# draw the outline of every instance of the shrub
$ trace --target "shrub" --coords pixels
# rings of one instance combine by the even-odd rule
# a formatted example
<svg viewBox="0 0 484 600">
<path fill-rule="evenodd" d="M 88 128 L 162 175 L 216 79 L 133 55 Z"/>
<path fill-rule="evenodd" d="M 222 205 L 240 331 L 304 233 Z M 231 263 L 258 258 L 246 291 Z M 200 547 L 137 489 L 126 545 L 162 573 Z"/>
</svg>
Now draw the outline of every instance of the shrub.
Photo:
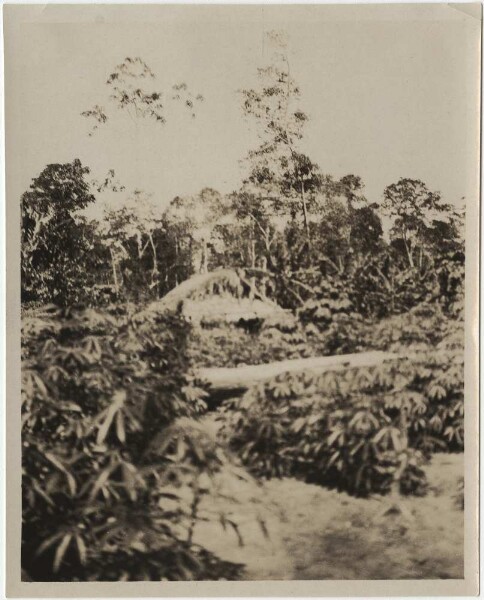
<svg viewBox="0 0 484 600">
<path fill-rule="evenodd" d="M 328 355 L 354 353 L 363 350 L 367 324 L 362 316 L 356 309 L 350 293 L 350 282 L 338 277 L 327 276 L 326 278 L 321 278 L 311 297 L 298 309 L 297 313 L 312 341 L 319 349 L 319 355 Z"/>
<path fill-rule="evenodd" d="M 377 323 L 367 332 L 366 343 L 368 348 L 376 349 L 394 352 L 407 352 L 409 348 L 414 352 L 419 351 L 425 351 L 435 347 L 450 335 L 451 329 L 455 334 L 459 329 L 462 333 L 460 345 L 463 353 L 463 323 L 459 320 L 451 319 L 444 314 L 437 304 L 422 303 L 406 313 L 401 315 L 397 315 L 384 319 Z"/>
<path fill-rule="evenodd" d="M 319 331 L 318 328 L 310 324 L 304 328 L 313 346 L 318 349 L 317 355 L 326 356 L 357 353 L 367 349 L 368 330 L 371 330 L 368 323 L 358 313 L 351 313 L 347 314 L 343 312 L 333 315 L 331 320 L 327 327 L 324 331 Z"/>
<path fill-rule="evenodd" d="M 351 297 L 358 312 L 372 318 L 381 318 L 398 314 L 403 314 L 423 303 L 430 303 L 441 308 L 446 314 L 454 317 L 462 313 L 464 293 L 465 258 L 463 252 L 458 250 L 449 251 L 447 250 L 439 251 L 427 266 L 418 268 L 410 268 L 397 257 L 401 252 L 396 251 L 395 242 L 393 250 L 375 254 L 362 264 L 358 266 L 351 275 L 348 286 L 351 291 Z M 437 236 L 440 242 L 446 238 Z"/>
<path fill-rule="evenodd" d="M 354 309 L 353 304 L 349 296 L 347 286 L 344 281 L 340 278 L 329 276 L 325 278 L 320 278 L 319 284 L 314 288 L 312 296 L 298 310 L 298 316 L 303 323 L 310 323 L 317 326 L 321 330 L 327 329 L 337 314 L 338 315 L 342 314 L 349 315 L 354 313 Z"/>
<path fill-rule="evenodd" d="M 285 326 L 280 327 L 264 323 L 258 333 L 248 333 L 241 328 L 230 324 L 223 324 L 216 327 L 193 329 L 188 344 L 188 351 L 191 358 L 196 365 L 202 367 L 235 367 L 242 364 L 264 364 L 274 361 L 318 355 L 320 351 L 317 337 L 309 337 L 301 325 L 297 324 L 289 329 Z"/>
<path fill-rule="evenodd" d="M 211 492 L 211 484 L 227 460 L 216 443 L 196 425 L 192 419 L 205 410 L 204 392 L 190 374 L 186 345 L 189 326 L 175 314 L 146 319 L 129 312 L 114 316 L 92 311 L 75 312 L 67 310 L 54 315 L 55 319 L 25 318 L 23 327 L 22 452 L 22 518 L 22 566 L 25 579 L 51 581 L 197 579 L 237 578 L 241 566 L 222 561 L 194 543 L 192 538 L 201 499 Z"/>
<path fill-rule="evenodd" d="M 305 480 L 343 489 L 353 494 L 386 493 L 396 480 L 403 493 L 421 493 L 425 486 L 422 466 L 424 458 L 436 449 L 463 450 L 463 377 L 461 356 L 448 350 L 444 355 L 420 356 L 416 361 L 402 360 L 372 368 L 329 372 L 319 377 L 304 374 L 296 376 L 287 374 L 249 390 L 243 398 L 227 402 L 223 408 L 223 432 L 232 450 L 238 454 L 251 471 L 260 476 L 299 476 Z"/>
<path fill-rule="evenodd" d="M 321 332 L 315 327 L 310 324 L 305 327 L 305 332 L 310 335 L 313 345 L 317 344 L 321 355 L 327 355 L 353 353 L 369 350 L 379 350 L 406 354 L 410 352 L 425 352 L 439 345 L 452 342 L 454 349 L 459 349 L 464 353 L 464 331 L 462 318 L 454 318 L 445 313 L 437 303 L 421 303 L 404 314 L 396 315 L 372 322 L 365 319 L 357 313 L 340 313 L 333 315 L 331 322 L 325 331 Z"/>
</svg>

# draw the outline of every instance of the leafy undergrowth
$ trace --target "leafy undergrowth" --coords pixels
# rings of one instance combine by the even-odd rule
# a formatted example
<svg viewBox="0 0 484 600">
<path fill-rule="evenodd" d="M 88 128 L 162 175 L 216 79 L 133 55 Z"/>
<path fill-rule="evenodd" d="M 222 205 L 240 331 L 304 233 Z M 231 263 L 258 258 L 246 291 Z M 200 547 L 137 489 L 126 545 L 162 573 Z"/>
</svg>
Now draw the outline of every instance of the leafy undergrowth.
<svg viewBox="0 0 484 600">
<path fill-rule="evenodd" d="M 280 322 L 276 319 L 261 322 L 254 326 L 242 323 L 238 325 L 221 322 L 205 327 L 194 327 L 187 342 L 187 353 L 197 367 L 236 367 L 242 365 L 254 365 L 291 359 L 347 354 L 375 350 L 394 352 L 425 352 L 446 340 L 453 343 L 455 347 L 463 348 L 463 324 L 461 320 L 447 316 L 434 304 L 422 304 L 406 313 L 371 322 L 354 312 L 331 311 L 326 304 L 321 308 L 320 303 L 310 309 L 306 307 L 297 314 L 299 318 Z"/>
<path fill-rule="evenodd" d="M 388 492 L 398 484 L 401 493 L 424 494 L 426 487 L 424 463 L 434 451 L 462 451 L 464 443 L 463 355 L 460 328 L 449 327 L 446 336 L 433 346 L 428 343 L 406 345 L 406 340 L 413 330 L 403 328 L 392 341 L 409 356 L 370 368 L 358 368 L 327 372 L 318 377 L 310 373 L 286 374 L 252 388 L 242 398 L 226 401 L 222 411 L 222 433 L 231 449 L 254 474 L 264 477 L 294 476 L 359 495 Z M 414 333 L 421 336 L 426 331 L 416 327 Z M 385 329 L 377 332 L 383 341 Z"/>
<path fill-rule="evenodd" d="M 222 412 L 223 436 L 217 441 L 198 420 L 206 411 L 204 386 L 194 377 L 191 327 L 177 314 L 147 315 L 129 307 L 116 307 L 108 313 L 91 310 L 56 310 L 31 317 L 24 315 L 22 334 L 22 443 L 23 491 L 22 564 L 24 580 L 46 581 L 236 579 L 243 577 L 243 561 L 201 542 L 205 527 L 222 527 L 242 543 L 258 534 L 260 539 L 277 532 L 277 524 L 268 526 L 257 482 L 234 464 L 221 438 L 257 477 L 293 476 L 359 495 L 385 493 L 397 480 L 401 492 L 420 494 L 429 490 L 421 462 L 436 449 L 463 450 L 462 342 L 459 323 L 438 322 L 438 317 L 424 313 L 413 315 L 414 326 L 392 323 L 377 330 L 379 344 L 409 353 L 419 351 L 421 358 L 379 368 L 328 373 L 321 378 L 283 377 L 250 390 L 243 399 L 227 402 Z M 273 326 L 282 336 L 299 335 L 300 325 L 284 330 Z M 305 348 L 307 343 L 293 339 L 289 346 Z M 243 512 L 247 517 L 241 525 L 235 517 Z M 274 360 L 274 349 L 268 341 L 267 351 Z M 309 485 L 292 479 L 294 485 Z"/>
<path fill-rule="evenodd" d="M 189 341 L 188 351 L 195 364 L 200 367 L 236 367 L 242 365 L 254 365 L 295 358 L 300 358 L 320 355 L 323 348 L 311 342 L 301 327 L 295 328 L 291 331 L 282 331 L 275 327 L 263 327 L 258 331 L 251 333 L 238 325 L 220 324 L 216 327 L 195 329 Z"/>
<path fill-rule="evenodd" d="M 147 318 L 120 308 L 115 314 L 87 311 L 61 310 L 42 317 L 24 317 L 22 335 L 22 567 L 24 580 L 45 581 L 110 581 L 216 579 L 237 579 L 243 566 L 222 560 L 194 542 L 194 529 L 202 518 L 198 509 L 203 498 L 221 493 L 230 498 L 217 482 L 220 472 L 228 473 L 242 488 L 248 476 L 233 466 L 221 447 L 196 421 L 205 410 L 204 391 L 193 377 L 185 348 L 190 326 L 175 313 Z M 230 527 L 231 521 L 224 513 L 210 515 Z"/>
</svg>

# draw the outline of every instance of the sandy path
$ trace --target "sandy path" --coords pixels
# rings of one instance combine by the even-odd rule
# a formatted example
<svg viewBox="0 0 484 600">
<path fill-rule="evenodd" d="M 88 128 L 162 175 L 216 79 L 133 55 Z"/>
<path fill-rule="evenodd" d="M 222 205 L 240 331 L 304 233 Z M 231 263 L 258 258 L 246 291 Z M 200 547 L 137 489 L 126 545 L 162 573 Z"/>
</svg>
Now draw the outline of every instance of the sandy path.
<svg viewBox="0 0 484 600">
<path fill-rule="evenodd" d="M 463 527 L 464 514 L 456 501 L 459 478 L 463 470 L 463 455 L 436 455 L 427 469 L 430 490 L 425 498 L 409 497 L 401 500 L 411 515 L 410 520 L 400 514 L 382 515 L 385 500 L 379 498 L 359 499 L 291 479 L 268 481 L 261 490 L 253 491 L 249 483 L 239 494 L 240 505 L 232 516 L 239 526 L 245 545 L 239 546 L 235 532 L 224 532 L 219 523 L 199 525 L 196 540 L 223 558 L 246 565 L 245 578 L 255 580 L 280 579 L 346 579 L 459 578 L 463 576 Z M 256 519 L 256 513 L 262 511 L 270 534 L 270 539 L 266 539 Z M 255 508 L 249 499 L 255 494 L 262 499 L 262 508 Z"/>
</svg>

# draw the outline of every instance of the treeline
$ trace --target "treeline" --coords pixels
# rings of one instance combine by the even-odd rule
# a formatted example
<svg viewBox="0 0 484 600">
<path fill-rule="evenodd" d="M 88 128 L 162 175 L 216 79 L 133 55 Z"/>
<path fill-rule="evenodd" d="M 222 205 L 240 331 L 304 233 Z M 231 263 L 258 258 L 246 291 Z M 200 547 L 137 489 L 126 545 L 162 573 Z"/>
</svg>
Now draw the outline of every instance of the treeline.
<svg viewBox="0 0 484 600">
<path fill-rule="evenodd" d="M 160 297 L 191 275 L 224 267 L 244 269 L 252 276 L 265 280 L 267 293 L 285 307 L 298 308 L 316 293 L 323 280 L 351 292 L 361 312 L 377 316 L 406 310 L 423 300 L 439 298 L 449 307 L 461 296 L 464 261 L 464 246 L 459 216 L 422 182 L 404 178 L 385 189 L 382 204 L 371 203 L 364 197 L 361 179 L 352 175 L 336 180 L 314 172 L 304 220 L 295 214 L 294 203 L 282 194 L 273 197 L 245 189 L 224 196 L 212 189 L 205 188 L 195 197 L 175 198 L 164 211 L 156 215 L 156 205 L 144 194 L 136 191 L 127 203 L 105 211 L 102 218 L 90 221 L 82 212 L 95 201 L 96 186 L 89 180 L 89 169 L 76 160 L 69 164 L 50 165 L 33 181 L 31 189 L 22 196 L 22 300 L 27 303 L 100 304 L 112 301 L 138 301 Z M 384 224 L 389 232 L 384 236 Z"/>
<path fill-rule="evenodd" d="M 290 73 L 287 45 L 281 34 L 270 33 L 273 54 L 268 64 L 258 70 L 258 84 L 240 91 L 243 116 L 254 126 L 260 141 L 245 157 L 245 179 L 238 190 L 224 195 L 208 187 L 191 197 L 175 197 L 162 212 L 160 201 L 137 189 L 129 196 L 111 171 L 102 183 L 90 180 L 89 169 L 78 160 L 68 164 L 48 165 L 22 197 L 22 300 L 27 303 L 100 304 L 112 301 L 141 301 L 160 297 L 193 274 L 228 267 L 247 270 L 247 276 L 260 281 L 262 290 L 286 308 L 299 308 L 311 299 L 333 294 L 337 299 L 343 290 L 355 310 L 366 316 L 377 317 L 406 311 L 422 301 L 437 300 L 448 310 L 455 310 L 462 297 L 464 262 L 463 216 L 419 179 L 403 178 L 385 188 L 381 199 L 366 199 L 362 178 L 353 174 L 337 179 L 327 174 L 301 150 L 309 117 L 300 107 L 301 91 Z M 151 119 L 162 126 L 166 119 L 166 105 L 160 101 L 162 93 L 146 87 L 156 76 L 140 58 L 126 58 L 108 77 L 110 109 L 128 112 L 132 118 Z M 200 94 L 193 95 L 184 83 L 174 85 L 165 96 L 186 108 L 195 116 L 196 105 L 204 99 Z M 107 189 L 121 199 L 94 219 L 89 219 L 85 210 Z M 109 126 L 110 112 L 97 106 L 81 114 L 95 122 L 92 133 L 101 126 Z"/>
</svg>

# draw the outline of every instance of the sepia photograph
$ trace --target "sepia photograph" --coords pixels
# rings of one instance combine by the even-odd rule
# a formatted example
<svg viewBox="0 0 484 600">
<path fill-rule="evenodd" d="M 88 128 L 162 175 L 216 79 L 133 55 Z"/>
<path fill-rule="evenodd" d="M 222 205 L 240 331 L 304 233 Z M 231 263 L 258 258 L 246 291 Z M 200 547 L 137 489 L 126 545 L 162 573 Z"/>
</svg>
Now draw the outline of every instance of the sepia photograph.
<svg viewBox="0 0 484 600">
<path fill-rule="evenodd" d="M 129 584 L 156 583 L 150 594 L 219 595 L 269 595 L 271 581 L 283 595 L 388 595 L 477 594 L 478 481 L 478 311 L 481 4 L 316 5 L 6 5 L 4 10 L 8 322 L 7 371 L 7 550 L 11 595 L 92 595 L 83 584 L 112 583 L 101 595 L 150 595 Z M 213 582 L 215 588 L 170 588 L 186 582 Z"/>
</svg>

